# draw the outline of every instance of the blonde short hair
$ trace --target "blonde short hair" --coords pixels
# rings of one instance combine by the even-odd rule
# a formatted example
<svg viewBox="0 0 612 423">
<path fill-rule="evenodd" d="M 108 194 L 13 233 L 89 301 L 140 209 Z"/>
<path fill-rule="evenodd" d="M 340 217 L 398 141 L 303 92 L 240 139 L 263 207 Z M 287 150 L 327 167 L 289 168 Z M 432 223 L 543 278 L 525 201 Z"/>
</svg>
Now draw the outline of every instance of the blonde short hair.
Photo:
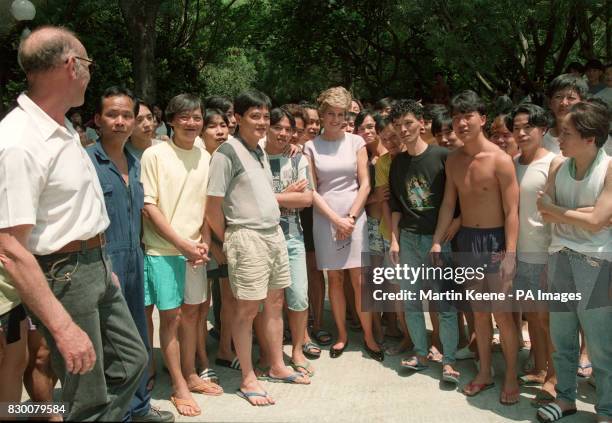
<svg viewBox="0 0 612 423">
<path fill-rule="evenodd" d="M 330 88 L 321 93 L 317 99 L 317 102 L 319 106 L 319 110 L 322 114 L 328 107 L 334 107 L 341 108 L 347 110 L 351 107 L 352 97 L 350 92 L 341 86 Z"/>
</svg>

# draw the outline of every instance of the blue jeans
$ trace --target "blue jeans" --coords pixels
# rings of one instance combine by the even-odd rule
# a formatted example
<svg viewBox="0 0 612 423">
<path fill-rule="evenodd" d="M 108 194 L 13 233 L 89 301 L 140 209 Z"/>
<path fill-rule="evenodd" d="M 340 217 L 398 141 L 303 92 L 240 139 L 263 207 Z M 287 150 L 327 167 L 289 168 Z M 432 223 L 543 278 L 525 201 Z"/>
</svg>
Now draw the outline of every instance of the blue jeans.
<svg viewBox="0 0 612 423">
<path fill-rule="evenodd" d="M 428 254 L 431 248 L 433 235 L 421 235 L 402 230 L 400 234 L 400 262 L 411 267 L 418 267 L 429 264 Z M 422 309 L 422 301 L 405 301 L 405 318 L 412 339 L 415 346 L 414 351 L 419 356 L 426 356 L 428 352 L 427 334 L 424 316 Z M 458 343 L 458 334 L 457 313 L 453 311 L 439 312 L 440 328 L 440 338 L 443 349 L 443 364 L 449 364 L 454 362 Z M 418 300 L 420 291 L 424 286 L 422 279 L 408 281 L 404 280 L 400 282 L 401 288 L 416 293 Z M 450 252 L 449 244 L 445 244 L 442 251 L 446 254 Z"/>
<path fill-rule="evenodd" d="M 289 264 L 291 276 L 291 285 L 285 289 L 285 296 L 289 310 L 298 312 L 303 311 L 308 309 L 308 285 L 306 261 L 306 256 L 303 235 L 299 234 L 286 234 L 285 238 L 288 250 Z"/>
<path fill-rule="evenodd" d="M 589 356 L 593 366 L 593 372 L 597 386 L 596 390 L 597 400 L 595 408 L 598 415 L 612 417 L 612 331 L 610 327 L 612 320 L 612 306 L 591 307 L 589 295 L 583 295 L 583 299 L 573 308 L 566 311 L 550 312 L 550 329 L 552 341 L 555 348 L 553 355 L 553 362 L 557 375 L 558 381 L 556 386 L 557 398 L 569 403 L 576 403 L 577 379 L 576 371 L 579 360 L 579 328 L 583 329 Z M 549 256 L 548 280 L 551 291 L 591 293 L 598 283 L 610 284 L 610 263 L 602 260 L 593 259 L 570 250 L 565 249 Z"/>
<path fill-rule="evenodd" d="M 144 284 L 143 261 L 144 259 L 142 250 L 139 246 L 135 248 L 115 249 L 107 248 L 113 271 L 118 277 L 123 295 L 125 299 L 139 334 L 147 350 L 150 361 L 151 355 L 151 351 L 149 346 L 145 312 L 144 303 Z M 147 390 L 147 384 L 149 376 L 149 371 L 144 371 L 140 384 L 131 402 L 128 412 L 124 418 L 124 421 L 130 420 L 130 416 L 142 416 L 149 412 L 150 406 L 151 392 Z"/>
</svg>

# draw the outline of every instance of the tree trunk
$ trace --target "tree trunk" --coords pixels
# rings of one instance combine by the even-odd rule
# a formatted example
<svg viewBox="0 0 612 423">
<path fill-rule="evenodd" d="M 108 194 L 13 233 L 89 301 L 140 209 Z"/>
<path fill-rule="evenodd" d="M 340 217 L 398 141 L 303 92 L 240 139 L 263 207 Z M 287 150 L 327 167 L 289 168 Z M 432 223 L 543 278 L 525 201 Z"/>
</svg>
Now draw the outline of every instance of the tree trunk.
<svg viewBox="0 0 612 423">
<path fill-rule="evenodd" d="M 155 53 L 156 45 L 156 22 L 158 10 L 162 0 L 120 0 L 120 5 L 122 12 L 128 31 L 132 36 L 132 61 L 135 85 L 135 93 L 149 103 L 155 103 L 156 99 Z"/>
</svg>

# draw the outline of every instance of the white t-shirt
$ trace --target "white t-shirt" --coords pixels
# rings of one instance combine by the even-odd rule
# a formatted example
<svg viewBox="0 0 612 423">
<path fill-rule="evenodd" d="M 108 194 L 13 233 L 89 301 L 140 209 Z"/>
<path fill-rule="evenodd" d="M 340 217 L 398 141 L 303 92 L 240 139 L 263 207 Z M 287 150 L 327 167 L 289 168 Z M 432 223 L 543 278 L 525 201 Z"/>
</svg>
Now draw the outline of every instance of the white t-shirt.
<svg viewBox="0 0 612 423">
<path fill-rule="evenodd" d="M 543 138 L 542 146 L 545 148 L 556 155 L 560 154 L 561 153 L 558 139 L 559 138 L 552 135 L 550 130 L 548 131 L 547 131 Z"/>
<path fill-rule="evenodd" d="M 18 99 L 18 106 L 0 122 L 0 228 L 8 228 L 20 225 L 34 225 L 28 241 L 28 248 L 33 254 L 44 255 L 56 252 L 70 242 L 77 240 L 86 240 L 105 231 L 110 223 L 104 202 L 104 196 L 93 164 L 82 146 L 78 135 L 66 118 L 63 126 L 54 120 L 25 94 L 21 94 Z"/>
<path fill-rule="evenodd" d="M 515 159 L 515 164 L 520 190 L 519 213 L 519 231 L 517 247 L 517 256 L 520 261 L 535 264 L 545 264 L 547 260 L 547 252 L 551 240 L 550 225 L 544 223 L 536 205 L 537 192 L 543 190 L 547 180 L 550 164 L 556 155 L 551 152 L 527 165 L 520 164 L 519 160 L 520 156 Z"/>
</svg>

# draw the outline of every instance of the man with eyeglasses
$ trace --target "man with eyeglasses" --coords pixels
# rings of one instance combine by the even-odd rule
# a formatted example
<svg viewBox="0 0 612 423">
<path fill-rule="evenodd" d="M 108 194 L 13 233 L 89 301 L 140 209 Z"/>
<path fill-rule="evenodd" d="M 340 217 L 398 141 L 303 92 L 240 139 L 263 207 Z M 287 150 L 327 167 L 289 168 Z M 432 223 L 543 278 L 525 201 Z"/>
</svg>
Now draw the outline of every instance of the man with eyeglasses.
<svg viewBox="0 0 612 423">
<path fill-rule="evenodd" d="M 20 42 L 18 60 L 28 79 L 28 92 L 20 95 L 17 106 L 0 124 L 0 259 L 18 293 L 45 337 L 50 348 L 53 370 L 62 382 L 61 401 L 67 403 L 67 419 L 75 421 L 97 420 L 117 421 L 122 419 L 137 388 L 146 365 L 147 353 L 118 285 L 113 282 L 103 234 L 109 224 L 103 193 L 94 168 L 80 142 L 79 137 L 65 116 L 69 109 L 83 104 L 85 91 L 90 79 L 89 68 L 91 64 L 84 47 L 71 31 L 53 27 L 41 27 Z"/>
<path fill-rule="evenodd" d="M 242 381 L 237 394 L 255 406 L 265 406 L 275 404 L 273 400 L 260 384 L 254 372 L 251 358 L 253 321 L 263 304 L 262 317 L 266 336 L 259 340 L 261 347 L 265 349 L 270 365 L 267 378 L 290 383 L 309 383 L 308 377 L 299 373 L 293 373 L 283 364 L 282 347 L 283 324 L 281 315 L 285 288 L 291 284 L 287 247 L 280 223 L 280 211 L 272 185 L 272 175 L 266 155 L 258 141 L 265 136 L 270 124 L 270 99 L 263 93 L 254 90 L 242 92 L 234 99 L 234 108 L 239 130 L 235 139 L 229 139 L 214 152 L 211 163 L 207 202 L 207 221 L 217 237 L 224 242 L 224 251 L 227 257 L 230 285 L 237 303 L 231 330 L 242 373 Z"/>
</svg>

